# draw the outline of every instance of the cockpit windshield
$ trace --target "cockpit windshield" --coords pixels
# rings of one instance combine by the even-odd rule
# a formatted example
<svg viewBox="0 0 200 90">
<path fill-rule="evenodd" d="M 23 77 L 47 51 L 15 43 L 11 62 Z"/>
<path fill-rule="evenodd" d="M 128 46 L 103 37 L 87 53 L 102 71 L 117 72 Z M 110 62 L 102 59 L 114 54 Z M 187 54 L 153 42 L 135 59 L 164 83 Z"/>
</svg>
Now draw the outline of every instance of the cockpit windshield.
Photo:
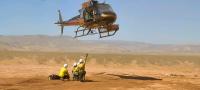
<svg viewBox="0 0 200 90">
<path fill-rule="evenodd" d="M 113 12 L 113 10 L 109 4 L 98 4 L 98 11 L 99 13 L 108 12 Z"/>
</svg>

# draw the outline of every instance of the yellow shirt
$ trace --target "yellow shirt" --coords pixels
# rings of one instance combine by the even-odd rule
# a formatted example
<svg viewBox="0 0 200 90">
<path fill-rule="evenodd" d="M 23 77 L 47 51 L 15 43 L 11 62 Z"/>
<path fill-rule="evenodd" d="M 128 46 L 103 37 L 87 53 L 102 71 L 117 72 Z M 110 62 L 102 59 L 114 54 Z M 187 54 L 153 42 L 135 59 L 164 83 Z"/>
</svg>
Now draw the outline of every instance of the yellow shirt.
<svg viewBox="0 0 200 90">
<path fill-rule="evenodd" d="M 64 67 L 63 66 L 60 70 L 59 74 L 57 75 L 60 76 L 62 78 L 66 75 L 70 75 L 68 74 L 68 70 Z"/>
<path fill-rule="evenodd" d="M 72 71 L 73 73 L 78 72 L 78 67 L 73 67 Z"/>
<path fill-rule="evenodd" d="M 85 63 L 81 63 L 78 65 L 78 69 L 81 70 L 85 70 Z"/>
</svg>

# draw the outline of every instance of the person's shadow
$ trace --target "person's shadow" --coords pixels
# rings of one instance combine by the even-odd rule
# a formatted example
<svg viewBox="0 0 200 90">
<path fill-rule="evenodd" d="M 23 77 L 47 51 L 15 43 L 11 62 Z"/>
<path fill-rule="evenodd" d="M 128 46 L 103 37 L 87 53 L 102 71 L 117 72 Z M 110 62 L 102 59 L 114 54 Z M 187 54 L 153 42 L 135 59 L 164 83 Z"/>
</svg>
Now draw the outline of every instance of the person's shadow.
<svg viewBox="0 0 200 90">
<path fill-rule="evenodd" d="M 124 74 L 124 75 L 111 74 L 107 74 L 107 75 L 116 76 L 122 79 L 130 79 L 143 80 L 162 80 L 162 79 L 151 77 L 145 76 L 131 75 Z"/>
</svg>

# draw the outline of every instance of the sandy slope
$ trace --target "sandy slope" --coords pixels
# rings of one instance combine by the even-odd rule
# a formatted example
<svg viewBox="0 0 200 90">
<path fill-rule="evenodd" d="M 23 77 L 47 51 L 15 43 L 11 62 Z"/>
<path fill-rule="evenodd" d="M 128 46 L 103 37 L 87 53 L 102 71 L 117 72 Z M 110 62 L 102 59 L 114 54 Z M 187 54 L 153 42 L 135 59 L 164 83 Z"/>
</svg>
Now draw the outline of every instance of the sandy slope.
<svg viewBox="0 0 200 90">
<path fill-rule="evenodd" d="M 18 56 L 14 56 L 19 58 L 7 58 L 8 56 L 5 56 L 1 55 L 0 62 L 0 90 L 200 90 L 200 73 L 199 66 L 195 67 L 190 63 L 186 64 L 186 63 L 169 66 L 161 66 L 156 64 L 152 64 L 146 63 L 147 65 L 139 65 L 136 63 L 132 62 L 132 64 L 123 64 L 119 65 L 111 61 L 109 64 L 101 64 L 91 58 L 90 62 L 87 63 L 87 73 L 86 82 L 70 81 L 62 81 L 58 80 L 54 81 L 49 81 L 47 78 L 48 74 L 57 73 L 61 66 L 62 66 L 62 62 L 56 64 L 52 64 L 52 62 L 48 60 L 44 61 L 50 64 L 41 63 L 37 63 L 38 61 L 33 60 L 31 54 L 30 56 L 31 58 L 24 59 Z M 137 59 L 143 60 L 145 58 L 134 56 Z M 155 59 L 160 59 L 156 56 L 152 56 L 147 59 L 152 57 Z M 168 59 L 176 59 L 178 58 L 173 58 L 169 56 Z M 190 56 L 191 60 L 196 60 L 196 58 L 191 58 Z M 42 53 L 42 57 L 47 55 L 43 54 Z M 6 58 L 8 59 L 9 60 L 1 60 Z M 71 72 L 71 65 L 69 69 Z M 145 64 L 148 60 L 144 62 Z M 100 58 L 100 56 L 98 57 L 95 58 Z M 72 62 L 69 63 L 72 64 Z"/>
</svg>

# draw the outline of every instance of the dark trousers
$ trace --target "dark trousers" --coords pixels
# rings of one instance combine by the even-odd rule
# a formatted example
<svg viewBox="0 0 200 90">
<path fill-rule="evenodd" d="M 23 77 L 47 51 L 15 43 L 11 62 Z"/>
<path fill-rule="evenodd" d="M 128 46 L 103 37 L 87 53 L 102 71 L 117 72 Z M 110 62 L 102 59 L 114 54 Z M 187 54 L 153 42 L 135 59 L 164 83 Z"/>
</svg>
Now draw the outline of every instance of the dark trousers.
<svg viewBox="0 0 200 90">
<path fill-rule="evenodd" d="M 69 79 L 70 78 L 69 75 L 66 75 L 62 78 L 65 79 Z"/>
</svg>

